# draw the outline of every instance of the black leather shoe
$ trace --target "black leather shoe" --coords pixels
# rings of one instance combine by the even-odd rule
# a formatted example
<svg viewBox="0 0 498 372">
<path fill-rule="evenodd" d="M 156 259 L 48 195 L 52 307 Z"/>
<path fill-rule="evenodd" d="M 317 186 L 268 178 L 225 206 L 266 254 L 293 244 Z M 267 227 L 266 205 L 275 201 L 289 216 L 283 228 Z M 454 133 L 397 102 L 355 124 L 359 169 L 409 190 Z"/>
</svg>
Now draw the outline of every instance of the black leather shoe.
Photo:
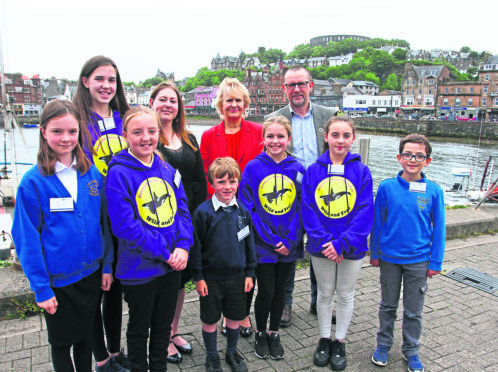
<svg viewBox="0 0 498 372">
<path fill-rule="evenodd" d="M 174 342 L 174 338 L 182 335 L 180 334 L 176 334 L 170 337 L 174 345 L 178 351 L 184 354 L 191 354 L 193 350 L 193 349 L 190 343 L 188 343 L 182 346 L 178 345 L 175 343 Z"/>
<path fill-rule="evenodd" d="M 170 355 L 167 356 L 167 361 L 168 363 L 177 364 L 181 363 L 183 360 L 183 359 L 182 355 L 178 352 L 176 354 Z"/>
<path fill-rule="evenodd" d="M 252 332 L 251 327 L 244 327 L 240 326 L 240 333 L 241 337 L 242 337 L 246 338 L 251 336 L 252 334 Z"/>
<path fill-rule="evenodd" d="M 280 323 L 280 326 L 283 327 L 287 327 L 291 325 L 292 321 L 292 305 L 286 305 L 284 308 L 284 309 Z"/>
<path fill-rule="evenodd" d="M 250 318 L 249 317 L 250 326 L 248 327 L 241 326 L 240 325 L 239 330 L 241 337 L 242 337 L 246 338 L 251 336 L 252 334 L 252 323 Z"/>
<path fill-rule="evenodd" d="M 316 366 L 323 367 L 329 364 L 330 362 L 330 352 L 331 340 L 328 338 L 321 338 L 319 341 L 318 345 L 314 354 L 313 361 L 313 362 Z"/>
<path fill-rule="evenodd" d="M 225 362 L 231 367 L 231 371 L 234 372 L 248 372 L 248 369 L 245 363 L 242 361 L 245 359 L 236 352 L 232 353 L 225 356 Z"/>
</svg>

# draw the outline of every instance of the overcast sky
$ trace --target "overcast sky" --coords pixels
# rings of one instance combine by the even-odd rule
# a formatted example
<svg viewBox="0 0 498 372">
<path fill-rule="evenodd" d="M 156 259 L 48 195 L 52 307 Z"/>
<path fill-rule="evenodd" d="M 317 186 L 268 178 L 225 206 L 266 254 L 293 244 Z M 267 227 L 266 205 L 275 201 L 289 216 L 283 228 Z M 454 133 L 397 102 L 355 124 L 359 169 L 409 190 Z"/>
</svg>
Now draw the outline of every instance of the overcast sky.
<svg viewBox="0 0 498 372">
<path fill-rule="evenodd" d="M 213 0 L 77 0 L 0 0 L 0 27 L 5 72 L 19 72 L 29 76 L 38 74 L 43 78 L 55 77 L 76 80 L 83 64 L 91 56 L 101 54 L 111 57 L 117 64 L 123 80 L 139 82 L 155 75 L 158 68 L 165 72 L 174 72 L 176 79 L 194 75 L 200 67 L 210 67 L 211 60 L 216 54 L 237 56 L 242 49 L 246 54 L 256 52 L 259 46 L 281 49 L 288 54 L 297 44 L 308 43 L 311 37 L 333 34 L 352 34 L 389 39 L 395 38 L 407 40 L 413 49 L 430 49 L 435 48 L 459 50 L 463 46 L 469 46 L 472 50 L 498 53 L 496 22 L 498 3 L 494 0 L 422 0 L 407 2 L 400 0 L 353 0 L 349 1 L 317 0 L 291 0 L 283 1 L 261 0 Z"/>
</svg>

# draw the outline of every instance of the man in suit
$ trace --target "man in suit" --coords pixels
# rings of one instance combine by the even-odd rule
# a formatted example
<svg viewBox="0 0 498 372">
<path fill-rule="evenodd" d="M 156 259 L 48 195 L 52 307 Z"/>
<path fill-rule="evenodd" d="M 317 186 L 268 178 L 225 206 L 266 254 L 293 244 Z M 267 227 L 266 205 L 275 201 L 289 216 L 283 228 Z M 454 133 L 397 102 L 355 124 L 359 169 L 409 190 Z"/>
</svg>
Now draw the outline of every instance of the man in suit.
<svg viewBox="0 0 498 372">
<path fill-rule="evenodd" d="M 283 115 L 288 119 L 292 126 L 292 143 L 287 148 L 306 168 L 313 163 L 323 151 L 324 137 L 324 127 L 328 120 L 336 114 L 336 110 L 331 108 L 326 107 L 310 103 L 309 96 L 314 84 L 310 72 L 303 67 L 291 67 L 284 75 L 284 81 L 282 88 L 289 101 L 289 105 L 266 116 L 265 121 L 269 116 Z M 286 291 L 285 306 L 280 325 L 285 328 L 290 325 L 292 321 L 292 308 L 295 272 L 295 263 L 289 274 L 286 286 Z M 316 314 L 316 299 L 317 293 L 315 276 L 310 261 L 311 296 L 310 313 Z"/>
</svg>

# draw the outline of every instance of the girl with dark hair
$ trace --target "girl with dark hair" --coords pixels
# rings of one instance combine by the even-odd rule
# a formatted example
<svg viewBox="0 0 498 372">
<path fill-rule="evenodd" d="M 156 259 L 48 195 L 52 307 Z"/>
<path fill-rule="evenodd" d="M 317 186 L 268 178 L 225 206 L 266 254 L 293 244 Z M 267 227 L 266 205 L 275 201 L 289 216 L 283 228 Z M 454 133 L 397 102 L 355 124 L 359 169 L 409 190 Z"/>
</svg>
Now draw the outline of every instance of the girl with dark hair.
<svg viewBox="0 0 498 372">
<path fill-rule="evenodd" d="M 102 177 L 96 168 L 88 161 L 79 143 L 80 135 L 80 116 L 72 102 L 57 100 L 47 104 L 41 116 L 40 133 L 40 145 L 36 165 L 25 174 L 18 189 L 12 231 L 17 253 L 25 273 L 35 294 L 37 305 L 44 310 L 54 371 L 91 371 L 92 359 L 91 327 L 100 297 L 100 287 L 105 291 L 109 290 L 113 279 L 111 240 L 107 218 L 103 218 L 105 211 L 105 202 Z M 74 366 L 70 355 L 73 347 Z"/>
<path fill-rule="evenodd" d="M 195 136 L 185 128 L 185 117 L 181 95 L 174 83 L 168 81 L 160 83 L 153 91 L 150 100 L 150 106 L 159 116 L 161 123 L 160 135 L 157 149 L 166 161 L 181 174 L 182 182 L 188 201 L 188 207 L 190 214 L 206 199 L 207 191 L 206 181 L 202 159 Z M 182 271 L 182 276 L 175 315 L 173 320 L 170 343 L 168 349 L 168 363 L 179 363 L 183 360 L 182 353 L 187 354 L 192 353 L 192 347 L 182 336 L 178 331 L 178 327 L 185 296 L 185 285 L 192 277 L 189 267 Z"/>
<path fill-rule="evenodd" d="M 80 73 L 76 93 L 73 100 L 82 118 L 83 148 L 89 159 L 98 169 L 105 179 L 107 175 L 108 166 L 113 156 L 126 147 L 126 142 L 123 137 L 122 120 L 123 115 L 129 108 L 124 92 L 118 68 L 113 60 L 104 56 L 96 56 L 89 59 L 84 65 Z M 102 311 L 97 311 L 93 331 L 93 351 L 96 362 L 96 372 L 115 371 L 121 371 L 122 367 L 128 369 L 129 364 L 120 344 L 122 319 L 122 290 L 120 280 L 115 280 L 110 290 L 104 293 Z M 117 240 L 113 238 L 113 248 L 116 261 Z"/>
</svg>

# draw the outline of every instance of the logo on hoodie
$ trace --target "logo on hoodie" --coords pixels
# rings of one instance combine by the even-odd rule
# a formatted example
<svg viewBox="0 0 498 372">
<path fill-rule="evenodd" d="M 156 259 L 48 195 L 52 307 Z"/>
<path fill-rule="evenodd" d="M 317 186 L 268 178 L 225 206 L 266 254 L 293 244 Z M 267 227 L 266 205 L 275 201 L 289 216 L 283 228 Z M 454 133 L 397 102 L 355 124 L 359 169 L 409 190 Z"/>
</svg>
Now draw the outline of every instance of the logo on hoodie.
<svg viewBox="0 0 498 372">
<path fill-rule="evenodd" d="M 123 149 L 128 147 L 126 142 L 123 137 L 116 134 L 105 134 L 98 138 L 94 145 L 93 161 L 95 165 L 102 175 L 107 176 L 108 166 L 110 162 L 114 155 L 118 153 Z"/>
<path fill-rule="evenodd" d="M 143 181 L 139 187 L 136 194 L 136 201 L 140 217 L 148 224 L 155 227 L 169 227 L 174 221 L 177 209 L 177 203 L 173 188 L 164 180 L 157 177 L 152 177 Z"/>
<path fill-rule="evenodd" d="M 275 215 L 282 215 L 289 212 L 296 197 L 296 188 L 292 180 L 283 174 L 273 174 L 264 178 L 261 182 L 258 189 L 258 194 L 260 202 L 266 212 Z"/>
<path fill-rule="evenodd" d="M 354 185 L 350 181 L 343 177 L 335 176 L 327 177 L 319 183 L 315 191 L 315 201 L 321 213 L 326 217 L 336 219 L 344 217 L 349 214 L 354 207 L 357 195 Z"/>
</svg>

